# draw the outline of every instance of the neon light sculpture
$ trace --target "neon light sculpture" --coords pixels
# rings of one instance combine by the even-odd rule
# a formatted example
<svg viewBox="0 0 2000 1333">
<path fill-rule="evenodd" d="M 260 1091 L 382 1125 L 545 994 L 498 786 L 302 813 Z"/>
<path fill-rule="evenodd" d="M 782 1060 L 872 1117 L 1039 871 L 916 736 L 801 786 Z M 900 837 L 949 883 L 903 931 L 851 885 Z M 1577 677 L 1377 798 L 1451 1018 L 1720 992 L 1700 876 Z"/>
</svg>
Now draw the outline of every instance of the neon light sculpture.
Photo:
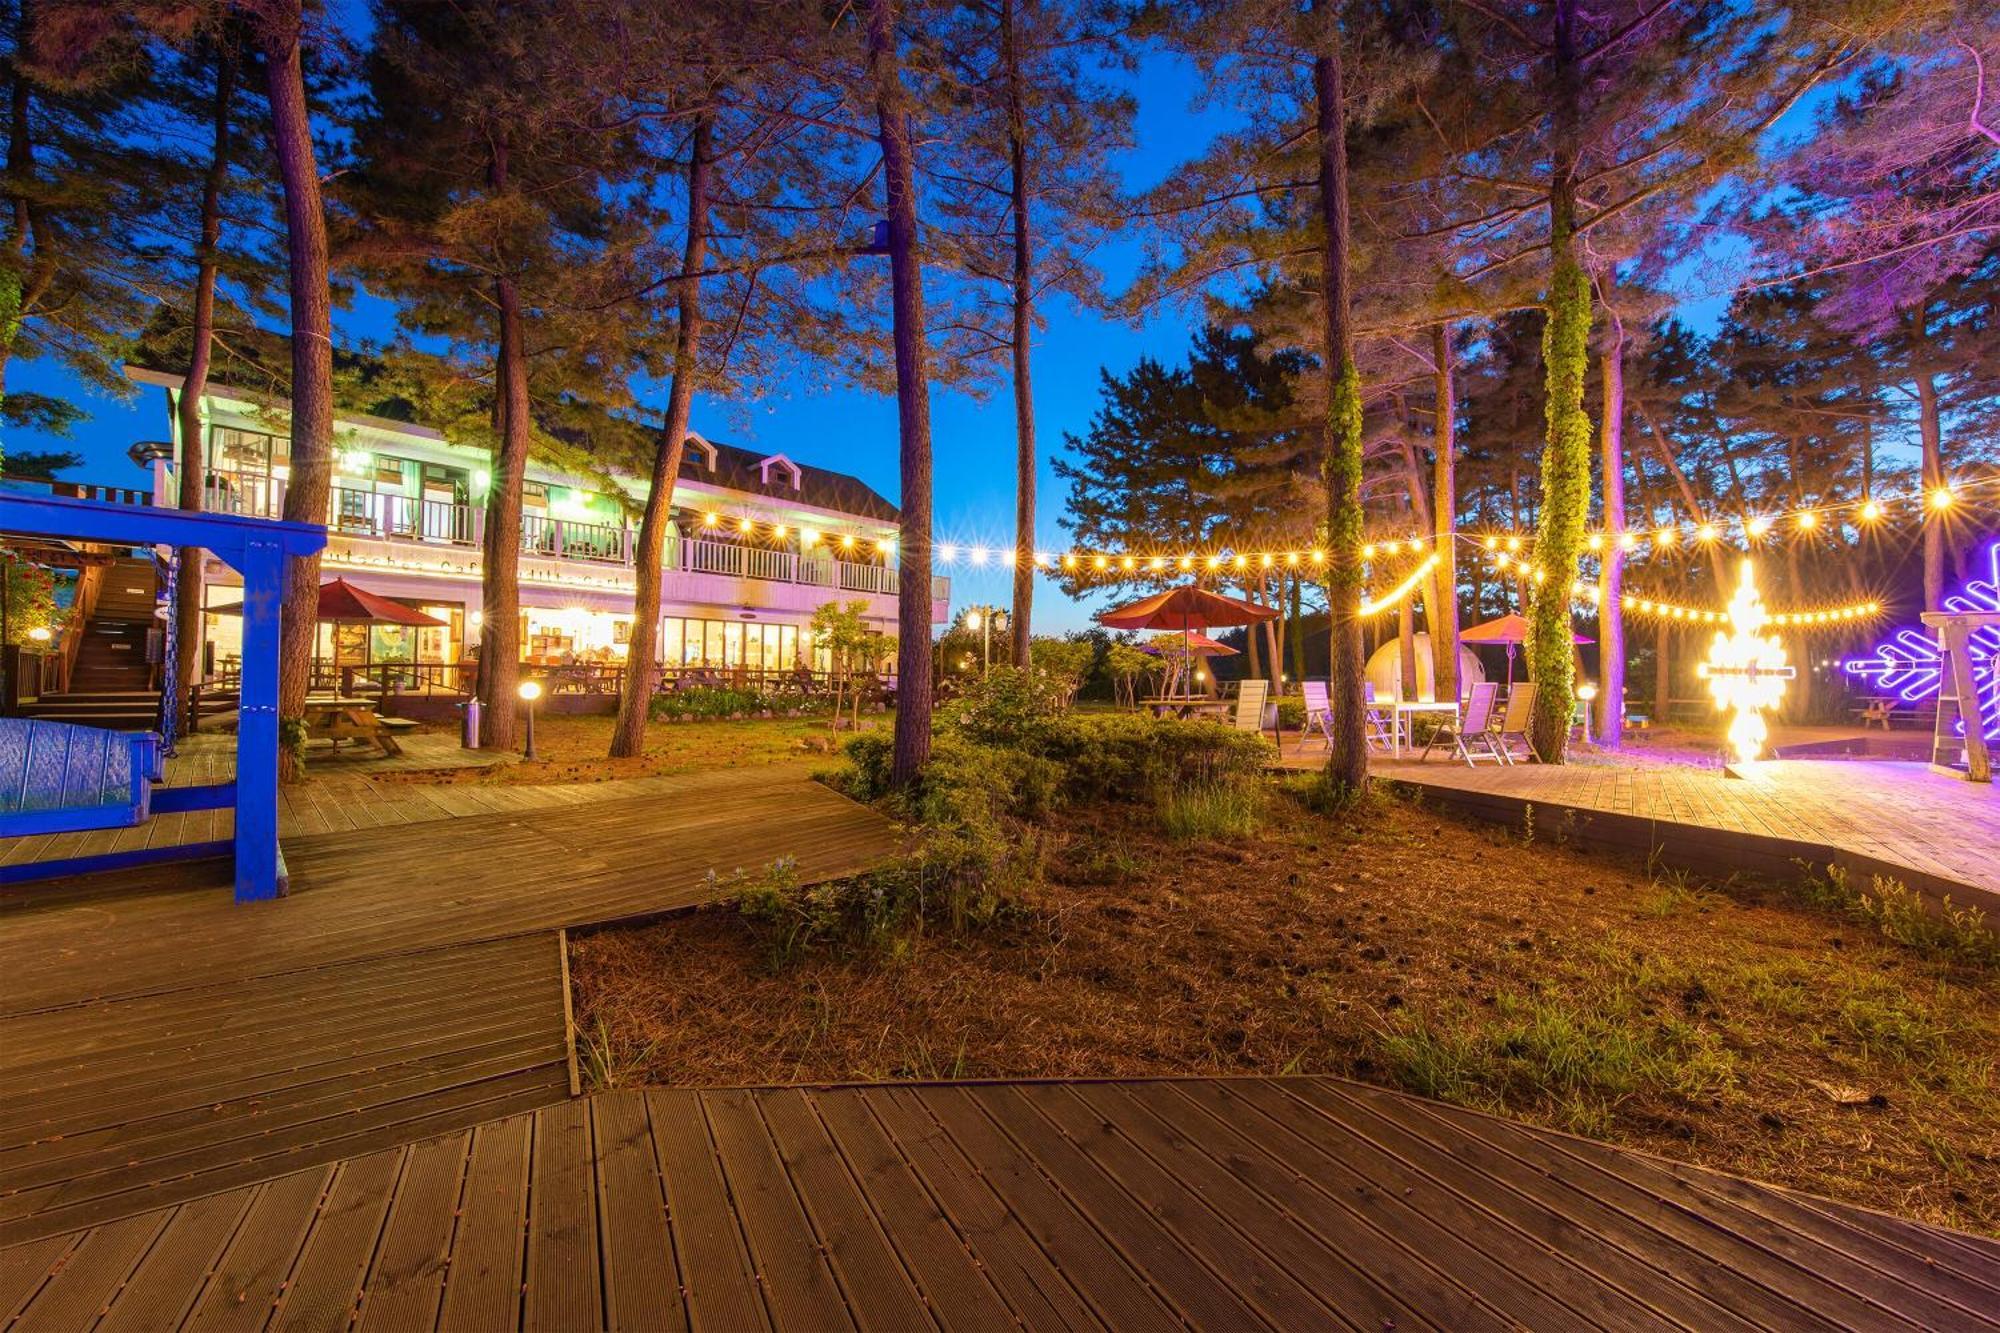
<svg viewBox="0 0 2000 1333">
<path fill-rule="evenodd" d="M 1698 667 L 1698 674 L 1707 681 L 1718 708 L 1733 710 L 1728 737 L 1739 764 L 1749 764 L 1759 757 L 1768 734 L 1762 711 L 1774 707 L 1784 695 L 1787 681 L 1796 675 L 1780 642 L 1760 634 L 1768 618 L 1756 585 L 1751 561 L 1741 563 L 1738 585 L 1726 612 L 1732 629 L 1716 633 L 1707 661 Z"/>
<path fill-rule="evenodd" d="M 1841 665 L 1845 673 L 1869 681 L 1879 690 L 1911 705 L 1936 699 L 1941 685 L 1943 662 L 1936 636 L 1921 627 L 1900 628 L 1877 646 L 1873 657 L 1844 660 Z M 1986 740 L 2000 741 L 2000 643 L 2000 628 L 1982 627 L 1971 631 L 1974 685 Z M 1985 578 L 1971 578 L 1958 591 L 1944 598 L 1943 609 L 1956 612 L 2000 612 L 2000 541 L 1994 541 L 1984 553 Z"/>
</svg>

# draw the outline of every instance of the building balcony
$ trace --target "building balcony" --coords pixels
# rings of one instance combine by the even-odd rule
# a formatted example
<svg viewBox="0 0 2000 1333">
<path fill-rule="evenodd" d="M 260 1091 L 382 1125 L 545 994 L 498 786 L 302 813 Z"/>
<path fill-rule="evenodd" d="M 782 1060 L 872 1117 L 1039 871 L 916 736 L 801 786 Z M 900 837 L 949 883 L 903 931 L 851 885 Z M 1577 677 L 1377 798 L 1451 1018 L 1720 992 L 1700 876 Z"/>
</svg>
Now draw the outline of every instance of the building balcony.
<svg viewBox="0 0 2000 1333">
<path fill-rule="evenodd" d="M 901 577 L 894 566 L 844 560 L 828 554 L 722 542 L 677 534 L 669 537 L 664 554 L 663 601 L 809 613 L 822 603 L 849 595 L 870 601 L 870 616 L 892 620 Z M 438 499 L 417 499 L 335 485 L 332 491 L 326 564 L 376 568 L 444 581 L 478 579 L 486 516 L 483 507 Z M 524 586 L 555 585 L 575 592 L 582 601 L 630 595 L 638 533 L 634 527 L 523 514 L 519 567 Z M 209 511 L 270 518 L 282 512 L 284 482 L 266 477 L 210 472 L 203 502 Z M 949 619 L 950 579 L 932 578 L 933 624 Z"/>
</svg>

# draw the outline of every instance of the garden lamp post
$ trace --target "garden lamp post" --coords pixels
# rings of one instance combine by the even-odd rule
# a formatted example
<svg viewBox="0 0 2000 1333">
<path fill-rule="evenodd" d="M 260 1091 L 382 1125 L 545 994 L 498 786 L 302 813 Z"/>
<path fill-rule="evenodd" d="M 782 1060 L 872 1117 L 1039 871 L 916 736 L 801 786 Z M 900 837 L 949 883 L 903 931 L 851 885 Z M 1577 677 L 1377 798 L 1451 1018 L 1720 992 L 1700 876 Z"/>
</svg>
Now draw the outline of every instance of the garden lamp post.
<svg viewBox="0 0 2000 1333">
<path fill-rule="evenodd" d="M 532 761 L 536 759 L 534 727 L 535 713 L 535 705 L 542 692 L 542 686 L 538 680 L 524 680 L 518 685 L 517 693 L 525 705 L 526 713 L 525 741 L 523 758 Z"/>
</svg>

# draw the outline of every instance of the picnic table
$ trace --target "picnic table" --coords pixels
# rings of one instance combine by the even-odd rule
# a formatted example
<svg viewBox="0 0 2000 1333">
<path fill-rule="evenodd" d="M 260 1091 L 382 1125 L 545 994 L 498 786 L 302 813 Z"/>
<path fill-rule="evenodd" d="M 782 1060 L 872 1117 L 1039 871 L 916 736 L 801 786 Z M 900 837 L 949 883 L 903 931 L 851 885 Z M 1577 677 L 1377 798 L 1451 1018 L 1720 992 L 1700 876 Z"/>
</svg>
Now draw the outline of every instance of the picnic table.
<svg viewBox="0 0 2000 1333">
<path fill-rule="evenodd" d="M 1229 701 L 1213 695 L 1185 694 L 1151 696 L 1141 699 L 1139 704 L 1161 718 L 1170 715 L 1180 718 L 1187 718 L 1199 714 L 1228 711 L 1231 706 Z"/>
<path fill-rule="evenodd" d="M 309 696 L 305 702 L 304 719 L 308 739 L 329 739 L 336 751 L 343 740 L 359 740 L 373 745 L 386 757 L 399 755 L 401 751 L 394 733 L 416 725 L 403 719 L 386 719 L 377 715 L 375 702 L 371 699 L 337 696 Z"/>
</svg>

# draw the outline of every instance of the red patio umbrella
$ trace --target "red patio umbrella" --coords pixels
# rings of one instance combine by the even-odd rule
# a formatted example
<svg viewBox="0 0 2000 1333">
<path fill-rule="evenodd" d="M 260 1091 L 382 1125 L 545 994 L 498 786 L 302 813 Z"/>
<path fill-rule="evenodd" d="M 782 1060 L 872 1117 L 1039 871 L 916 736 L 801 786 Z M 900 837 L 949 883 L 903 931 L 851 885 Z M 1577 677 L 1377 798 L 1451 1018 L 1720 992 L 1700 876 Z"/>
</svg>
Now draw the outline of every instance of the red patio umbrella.
<svg viewBox="0 0 2000 1333">
<path fill-rule="evenodd" d="M 1108 628 L 1134 630 L 1178 630 L 1183 636 L 1184 657 L 1192 657 L 1194 631 L 1212 626 L 1244 626 L 1274 618 L 1277 611 L 1205 590 L 1197 586 L 1187 585 L 1162 592 L 1101 614 L 1096 619 Z"/>
<path fill-rule="evenodd" d="M 1461 631 L 1458 637 L 1461 643 L 1476 643 L 1504 645 L 1507 653 L 1507 684 L 1511 687 L 1515 646 L 1526 642 L 1529 636 L 1529 626 L 1525 618 L 1516 613 L 1509 613 L 1496 619 Z M 1573 642 L 1578 645 L 1591 644 L 1593 640 L 1573 633 Z"/>
<path fill-rule="evenodd" d="M 328 622 L 375 623 L 434 628 L 446 626 L 446 622 L 354 585 L 343 578 L 336 578 L 320 586 L 315 620 Z M 242 614 L 241 602 L 225 606 L 207 608 L 213 614 Z"/>
</svg>

